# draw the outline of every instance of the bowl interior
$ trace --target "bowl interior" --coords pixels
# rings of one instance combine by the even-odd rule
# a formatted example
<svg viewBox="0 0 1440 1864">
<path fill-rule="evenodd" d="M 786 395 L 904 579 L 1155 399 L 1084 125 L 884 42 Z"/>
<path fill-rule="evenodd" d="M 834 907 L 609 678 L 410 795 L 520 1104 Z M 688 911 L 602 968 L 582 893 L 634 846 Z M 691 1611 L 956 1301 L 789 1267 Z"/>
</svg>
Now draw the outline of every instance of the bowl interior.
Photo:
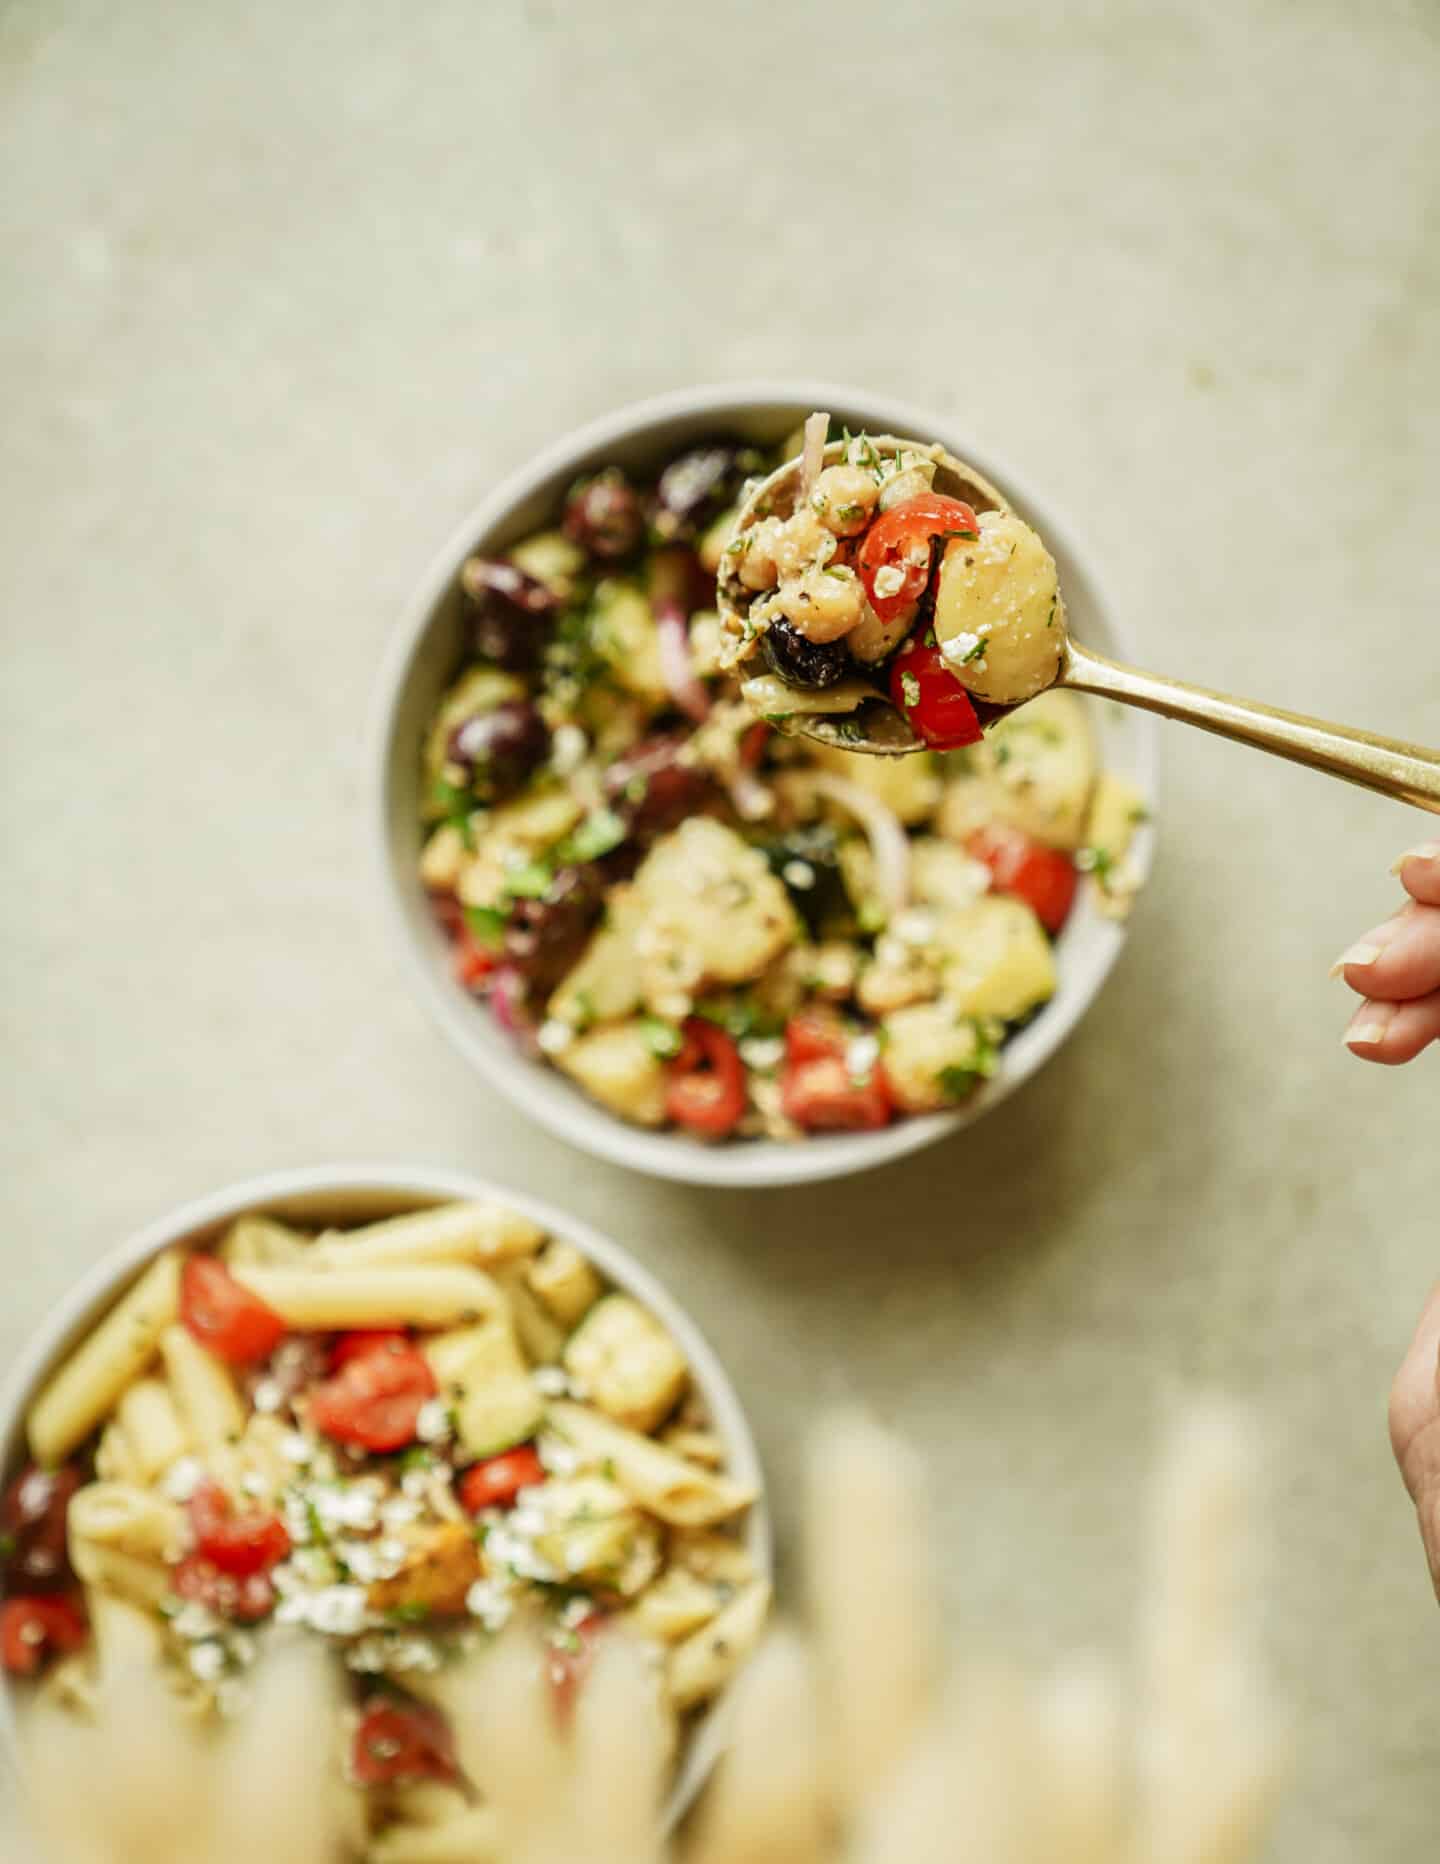
<svg viewBox="0 0 1440 1864">
<path fill-rule="evenodd" d="M 248 1181 L 188 1206 L 153 1225 L 105 1257 L 60 1305 L 11 1371 L 0 1394 L 0 1471 L 6 1479 L 26 1461 L 24 1421 L 28 1404 L 50 1374 L 127 1289 L 154 1255 L 176 1244 L 202 1246 L 216 1239 L 235 1216 L 258 1209 L 301 1226 L 352 1226 L 458 1199 L 490 1199 L 526 1214 L 550 1234 L 566 1240 L 588 1257 L 611 1283 L 633 1295 L 662 1321 L 683 1350 L 738 1480 L 754 1486 L 761 1496 L 746 1519 L 745 1542 L 760 1571 L 769 1575 L 773 1564 L 772 1538 L 760 1462 L 740 1400 L 703 1333 L 663 1286 L 619 1245 L 579 1221 L 523 1195 L 459 1174 L 388 1166 L 363 1171 L 321 1168 Z M 698 1721 L 676 1778 L 668 1815 L 678 1819 L 724 1747 L 724 1697 Z M 14 1744 L 15 1731 L 10 1691 L 0 1686 L 0 1737 Z"/>
<path fill-rule="evenodd" d="M 891 401 L 832 386 L 795 384 L 690 391 L 626 409 L 565 439 L 499 487 L 446 546 L 416 595 L 382 678 L 375 731 L 382 879 L 413 983 L 445 1031 L 494 1086 L 550 1131 L 595 1154 L 651 1175 L 695 1183 L 741 1186 L 792 1184 L 835 1177 L 899 1158 L 981 1117 L 1037 1069 L 1072 1028 L 1100 987 L 1124 940 L 1124 926 L 1099 913 L 1085 888 L 1056 950 L 1061 984 L 1055 998 L 1004 1049 L 1000 1071 L 960 1109 L 903 1121 L 875 1133 L 822 1135 L 793 1145 L 761 1140 L 719 1147 L 629 1126 L 594 1103 L 557 1071 L 519 1055 L 487 1014 L 451 977 L 443 935 L 435 924 L 419 879 L 421 781 L 419 751 L 428 722 L 464 655 L 464 601 L 456 577 L 464 556 L 477 549 L 496 553 L 552 522 L 571 479 L 610 462 L 645 474 L 682 448 L 719 433 L 770 446 L 787 437 L 816 406 L 828 409 L 836 423 L 942 444 L 995 481 L 1018 511 L 1041 532 L 1057 561 L 1076 638 L 1108 654 L 1127 657 L 1092 572 L 1065 522 L 1004 465 L 994 463 L 948 420 Z M 1137 711 L 1090 703 L 1103 763 L 1129 778 L 1145 798 L 1153 820 L 1137 836 L 1133 857 L 1143 876 L 1152 857 L 1157 738 L 1152 720 Z"/>
</svg>

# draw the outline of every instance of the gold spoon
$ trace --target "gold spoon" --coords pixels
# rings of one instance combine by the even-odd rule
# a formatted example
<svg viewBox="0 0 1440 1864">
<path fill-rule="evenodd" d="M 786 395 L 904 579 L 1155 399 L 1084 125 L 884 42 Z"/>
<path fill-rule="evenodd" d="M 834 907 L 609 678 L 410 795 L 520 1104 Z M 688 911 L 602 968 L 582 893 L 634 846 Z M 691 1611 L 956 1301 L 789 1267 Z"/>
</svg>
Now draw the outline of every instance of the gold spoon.
<svg viewBox="0 0 1440 1864">
<path fill-rule="evenodd" d="M 1183 722 L 1440 814 L 1440 751 L 1331 723 L 1126 666 L 1085 647 L 1066 632 L 1054 685 L 1132 705 Z M 830 746 L 887 757 L 922 751 L 927 747 L 877 685 L 851 682 L 843 691 L 815 695 L 820 702 L 834 698 L 844 710 L 786 715 L 777 728 Z M 883 435 L 870 438 L 876 452 L 935 461 L 935 490 L 964 500 L 978 512 L 1009 509 L 1006 499 L 984 476 L 937 445 L 925 447 Z M 792 511 L 802 484 L 803 460 L 796 457 L 751 489 L 735 519 L 735 538 L 763 517 Z M 731 663 L 739 666 L 747 655 L 746 619 L 752 596 L 738 578 L 739 551 L 723 558 L 716 595 Z M 824 464 L 834 464 L 844 456 L 845 442 L 832 442 L 825 448 Z"/>
</svg>

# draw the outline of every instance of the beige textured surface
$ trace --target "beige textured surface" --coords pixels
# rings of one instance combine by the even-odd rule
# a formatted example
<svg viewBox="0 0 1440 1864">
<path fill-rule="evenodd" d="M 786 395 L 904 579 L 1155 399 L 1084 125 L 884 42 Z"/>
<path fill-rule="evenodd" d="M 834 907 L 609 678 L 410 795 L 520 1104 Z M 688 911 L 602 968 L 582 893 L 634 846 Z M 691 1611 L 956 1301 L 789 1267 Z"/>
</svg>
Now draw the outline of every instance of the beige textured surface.
<svg viewBox="0 0 1440 1864">
<path fill-rule="evenodd" d="M 607 4 L 161 6 L 14 0 L 0 16 L 0 383 L 4 412 L 7 1230 L 0 1358 L 108 1242 L 179 1199 L 257 1168 L 345 1155 L 457 1161 L 564 1201 L 626 1239 L 694 1305 L 751 1401 L 785 1524 L 800 1432 L 819 1398 L 862 1394 L 933 1458 L 956 1628 L 989 1628 L 1009 1608 L 1033 1657 L 1124 1633 L 1137 1494 L 1161 1413 L 1187 1381 L 1216 1382 L 1260 1404 L 1273 1446 L 1276 1583 L 1269 1641 L 1296 1714 L 1299 1781 L 1274 1853 L 1297 1864 L 1407 1864 L 1432 1852 L 1440 1788 L 1440 1631 L 1383 1437 L 1384 1386 L 1439 1257 L 1436 1058 L 1403 1076 L 1363 1070 L 1340 1050 L 1341 993 L 1325 966 L 1394 896 L 1385 865 L 1422 825 L 1377 800 L 1172 730 L 1161 869 L 1104 1005 L 1061 1059 L 992 1123 L 904 1168 L 824 1192 L 725 1197 L 637 1183 L 529 1130 L 469 1077 L 406 997 L 371 901 L 358 754 L 374 662 L 411 577 L 504 462 L 577 419 L 654 388 L 757 372 L 829 374 L 961 411 L 982 443 L 1023 462 L 1088 528 L 1144 655 L 1158 666 L 1433 742 L 1440 734 L 1436 505 L 1440 490 L 1440 28 L 1432 5 L 1106 5 L 944 9 Z M 771 119 L 785 145 L 755 164 L 750 126 Z"/>
</svg>

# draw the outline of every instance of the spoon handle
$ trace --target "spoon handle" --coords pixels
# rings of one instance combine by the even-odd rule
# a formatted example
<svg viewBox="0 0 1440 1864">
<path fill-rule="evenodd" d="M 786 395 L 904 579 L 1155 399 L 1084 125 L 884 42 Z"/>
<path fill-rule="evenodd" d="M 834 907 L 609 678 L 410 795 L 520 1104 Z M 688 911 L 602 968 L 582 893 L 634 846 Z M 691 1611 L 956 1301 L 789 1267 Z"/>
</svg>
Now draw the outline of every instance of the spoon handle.
<svg viewBox="0 0 1440 1864">
<path fill-rule="evenodd" d="M 1440 751 L 1367 733 L 1163 677 L 1112 661 L 1070 640 L 1058 683 L 1179 720 L 1440 814 Z"/>
</svg>

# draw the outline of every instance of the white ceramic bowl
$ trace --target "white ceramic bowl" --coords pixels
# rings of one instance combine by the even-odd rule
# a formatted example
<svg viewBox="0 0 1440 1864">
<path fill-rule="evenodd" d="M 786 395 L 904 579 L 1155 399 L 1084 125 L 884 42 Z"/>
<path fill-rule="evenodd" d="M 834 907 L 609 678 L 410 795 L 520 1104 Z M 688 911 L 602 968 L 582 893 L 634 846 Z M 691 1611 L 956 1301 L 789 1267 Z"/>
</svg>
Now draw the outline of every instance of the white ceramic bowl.
<svg viewBox="0 0 1440 1864">
<path fill-rule="evenodd" d="M 653 1176 L 714 1186 L 778 1186 L 838 1177 L 903 1157 L 991 1111 L 1044 1063 L 1079 1021 L 1099 991 L 1124 942 L 1126 928 L 1097 912 L 1085 889 L 1056 949 L 1060 984 L 1055 998 L 1004 1048 L 1000 1070 L 980 1091 L 954 1111 L 904 1120 L 877 1132 L 823 1135 L 792 1144 L 759 1140 L 709 1146 L 681 1133 L 648 1131 L 626 1123 L 594 1103 L 557 1070 L 519 1054 L 483 1007 L 455 981 L 420 880 L 420 747 L 426 727 L 463 654 L 464 612 L 458 569 L 472 551 L 498 552 L 555 519 L 564 491 L 576 476 L 611 461 L 644 472 L 686 446 L 720 433 L 775 444 L 817 406 L 848 426 L 942 443 L 991 478 L 1043 534 L 1057 561 L 1076 637 L 1103 652 L 1128 658 L 1091 565 L 1068 524 L 1006 463 L 975 447 L 961 426 L 925 410 L 833 384 L 762 382 L 681 391 L 627 407 L 566 436 L 495 488 L 441 551 L 413 598 L 383 667 L 372 736 L 373 806 L 382 887 L 413 986 L 445 1032 L 491 1084 L 547 1129 L 600 1157 Z M 1150 823 L 1138 834 L 1133 855 L 1143 876 L 1152 858 L 1157 778 L 1156 726 L 1145 714 L 1112 706 L 1094 709 L 1103 760 L 1135 781 L 1150 809 Z"/>
<path fill-rule="evenodd" d="M 247 1180 L 177 1209 L 109 1252 L 57 1306 L 0 1387 L 0 1470 L 7 1480 L 26 1460 L 24 1418 L 30 1402 L 48 1376 L 159 1253 L 176 1244 L 202 1245 L 216 1238 L 234 1217 L 256 1208 L 301 1225 L 353 1225 L 452 1200 L 492 1198 L 527 1215 L 550 1234 L 566 1240 L 592 1261 L 608 1281 L 633 1295 L 662 1321 L 684 1352 L 736 1479 L 754 1486 L 762 1497 L 746 1516 L 745 1543 L 763 1574 L 770 1575 L 773 1561 L 772 1538 L 759 1459 L 742 1406 L 720 1362 L 697 1326 L 660 1283 L 621 1246 L 575 1219 L 522 1194 L 459 1173 L 424 1167 L 359 1165 L 292 1170 Z M 670 1802 L 670 1818 L 678 1818 L 714 1765 L 724 1743 L 724 1697 L 700 1722 L 685 1754 Z M 15 1729 L 9 1690 L 0 1685 L 0 1738 L 14 1755 Z"/>
</svg>

